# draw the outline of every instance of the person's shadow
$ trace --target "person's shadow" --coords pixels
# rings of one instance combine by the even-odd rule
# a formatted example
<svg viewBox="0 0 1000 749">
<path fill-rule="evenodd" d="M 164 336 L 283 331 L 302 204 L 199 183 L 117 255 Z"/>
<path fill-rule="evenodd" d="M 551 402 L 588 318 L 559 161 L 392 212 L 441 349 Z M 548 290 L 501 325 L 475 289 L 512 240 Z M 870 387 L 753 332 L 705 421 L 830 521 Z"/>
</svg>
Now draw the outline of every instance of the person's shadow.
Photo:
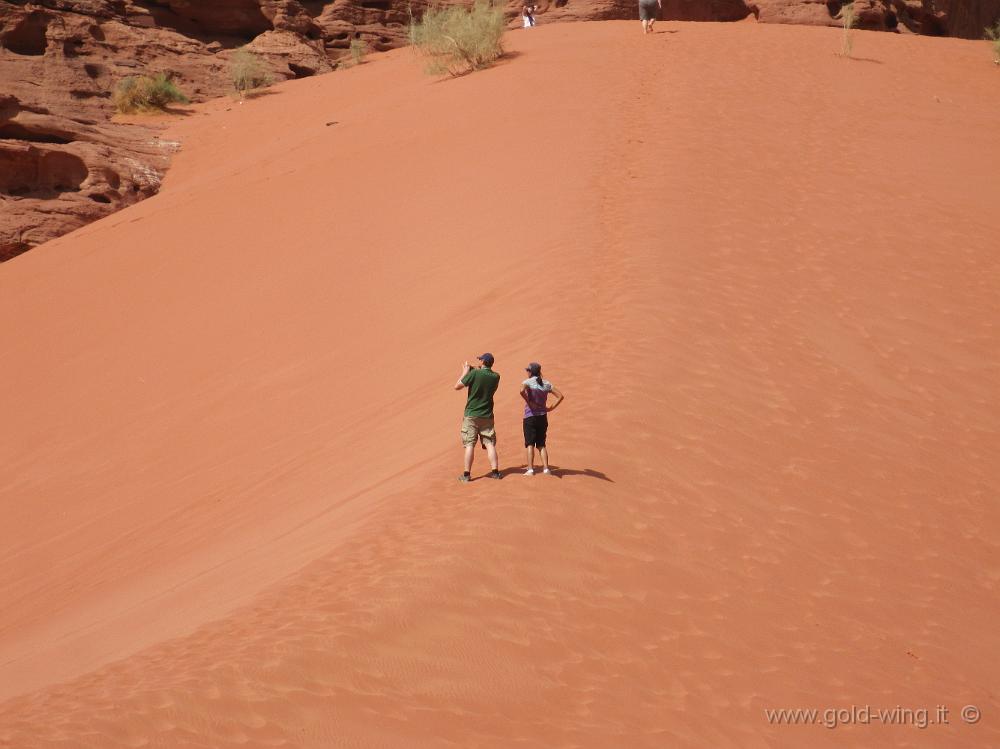
<svg viewBox="0 0 1000 749">
<path fill-rule="evenodd" d="M 607 475 L 602 472 L 591 469 L 576 469 L 561 467 L 550 464 L 551 476 L 560 479 L 567 476 L 584 476 L 614 483 Z M 502 470 L 501 473 L 504 478 L 510 476 L 523 474 L 525 469 L 523 466 L 519 468 L 507 468 Z M 536 470 L 536 476 L 543 475 L 539 466 Z"/>
</svg>

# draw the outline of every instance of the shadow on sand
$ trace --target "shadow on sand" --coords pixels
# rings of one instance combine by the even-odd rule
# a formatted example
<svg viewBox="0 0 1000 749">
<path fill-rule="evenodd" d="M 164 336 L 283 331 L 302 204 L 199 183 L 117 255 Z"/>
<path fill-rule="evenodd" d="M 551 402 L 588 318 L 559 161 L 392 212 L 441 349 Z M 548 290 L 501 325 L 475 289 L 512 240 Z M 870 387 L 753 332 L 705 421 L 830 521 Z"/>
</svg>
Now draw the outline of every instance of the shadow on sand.
<svg viewBox="0 0 1000 749">
<path fill-rule="evenodd" d="M 885 64 L 881 60 L 870 58 L 848 56 L 845 58 L 851 61 L 871 63 L 878 64 Z"/>
<path fill-rule="evenodd" d="M 519 51 L 505 51 L 502 56 L 486 67 L 479 69 L 466 70 L 455 74 L 441 74 L 431 85 L 435 85 L 443 83 L 447 81 L 463 78 L 475 72 L 480 72 L 494 68 L 503 66 L 524 55 Z"/>
<path fill-rule="evenodd" d="M 267 88 L 262 88 L 244 92 L 244 99 L 249 100 L 267 97 L 268 96 L 272 96 L 279 95 L 283 92 Z"/>
<path fill-rule="evenodd" d="M 194 115 L 195 111 L 194 109 L 168 105 L 168 106 L 163 107 L 162 114 L 172 115 L 173 116 L 188 117 Z"/>
<path fill-rule="evenodd" d="M 584 476 L 614 483 L 607 475 L 602 472 L 591 469 L 574 469 L 561 467 L 554 465 L 550 465 L 551 472 L 551 476 L 557 478 L 562 478 L 568 476 Z M 505 478 L 512 476 L 522 475 L 525 470 L 525 466 L 506 468 L 501 470 L 501 476 Z M 536 466 L 536 476 L 542 475 L 540 466 Z"/>
</svg>

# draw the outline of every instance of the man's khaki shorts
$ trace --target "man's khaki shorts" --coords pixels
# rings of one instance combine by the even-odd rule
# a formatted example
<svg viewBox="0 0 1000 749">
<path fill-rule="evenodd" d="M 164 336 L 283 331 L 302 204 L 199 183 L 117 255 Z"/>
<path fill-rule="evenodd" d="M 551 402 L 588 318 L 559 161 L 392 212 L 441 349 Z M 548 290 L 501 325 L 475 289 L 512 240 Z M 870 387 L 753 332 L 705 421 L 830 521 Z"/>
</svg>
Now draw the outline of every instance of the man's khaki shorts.
<svg viewBox="0 0 1000 749">
<path fill-rule="evenodd" d="M 477 439 L 481 439 L 483 443 L 495 443 L 496 439 L 494 424 L 494 418 L 489 418 L 469 417 L 463 417 L 461 432 L 463 446 L 467 446 L 474 445 Z"/>
</svg>

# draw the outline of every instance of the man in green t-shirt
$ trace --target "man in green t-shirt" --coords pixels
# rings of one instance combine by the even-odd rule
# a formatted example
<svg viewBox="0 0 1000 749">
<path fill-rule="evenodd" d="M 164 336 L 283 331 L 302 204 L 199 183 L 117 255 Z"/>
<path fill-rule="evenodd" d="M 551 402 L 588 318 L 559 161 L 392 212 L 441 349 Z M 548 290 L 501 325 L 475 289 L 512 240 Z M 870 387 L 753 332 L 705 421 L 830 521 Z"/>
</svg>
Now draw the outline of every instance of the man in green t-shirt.
<svg viewBox="0 0 1000 749">
<path fill-rule="evenodd" d="M 488 477 L 500 480 L 494 423 L 493 397 L 499 385 L 500 375 L 493 371 L 494 358 L 491 353 L 485 353 L 478 357 L 484 366 L 475 369 L 466 361 L 460 378 L 454 386 L 455 391 L 468 388 L 467 400 L 461 429 L 462 441 L 465 450 L 464 463 L 464 471 L 459 480 L 463 482 L 471 481 L 471 472 L 477 440 L 481 441 L 487 452 L 492 469 Z"/>
</svg>

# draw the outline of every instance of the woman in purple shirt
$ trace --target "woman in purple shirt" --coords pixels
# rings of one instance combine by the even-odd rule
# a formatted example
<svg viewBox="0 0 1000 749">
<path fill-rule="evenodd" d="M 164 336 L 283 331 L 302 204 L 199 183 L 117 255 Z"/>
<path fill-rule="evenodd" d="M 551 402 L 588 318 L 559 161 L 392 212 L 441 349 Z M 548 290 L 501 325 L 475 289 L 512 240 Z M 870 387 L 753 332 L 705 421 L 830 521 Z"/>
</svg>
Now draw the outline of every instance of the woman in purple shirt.
<svg viewBox="0 0 1000 749">
<path fill-rule="evenodd" d="M 534 475 L 534 452 L 537 447 L 540 452 L 544 474 L 550 474 L 546 441 L 548 423 L 547 414 L 558 406 L 564 398 L 563 394 L 542 378 L 540 363 L 532 362 L 526 369 L 530 376 L 522 383 L 521 396 L 525 401 L 523 427 L 527 457 L 527 468 L 524 475 Z M 547 398 L 551 392 L 557 399 L 552 406 L 547 406 Z"/>
</svg>

